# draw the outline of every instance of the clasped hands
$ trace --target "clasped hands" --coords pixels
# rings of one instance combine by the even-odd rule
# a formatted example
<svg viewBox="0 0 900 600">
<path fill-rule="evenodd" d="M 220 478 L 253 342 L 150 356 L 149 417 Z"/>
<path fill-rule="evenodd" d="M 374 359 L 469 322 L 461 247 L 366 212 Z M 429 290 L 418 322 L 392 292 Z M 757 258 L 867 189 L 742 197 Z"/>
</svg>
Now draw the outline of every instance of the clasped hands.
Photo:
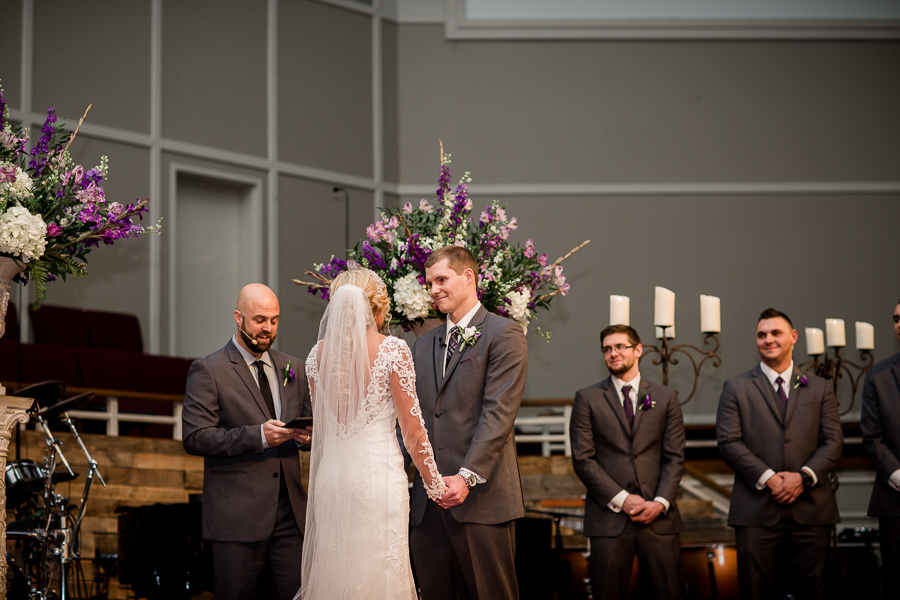
<svg viewBox="0 0 900 600">
<path fill-rule="evenodd" d="M 664 512 L 665 508 L 662 503 L 653 500 L 647 501 L 641 496 L 634 494 L 629 494 L 626 498 L 623 504 L 622 509 L 629 517 L 633 522 L 648 525 L 654 521 Z"/>
<path fill-rule="evenodd" d="M 790 504 L 794 502 L 805 489 L 803 483 L 800 473 L 783 471 L 773 475 L 767 480 L 765 484 L 770 490 L 774 499 L 781 504 Z"/>
<path fill-rule="evenodd" d="M 284 427 L 285 423 L 279 420 L 272 419 L 267 421 L 263 425 L 263 429 L 268 446 L 273 447 L 278 446 L 287 441 L 292 439 L 299 444 L 304 445 L 310 443 L 313 431 L 313 427 L 311 426 L 304 429 L 289 429 Z"/>
<path fill-rule="evenodd" d="M 469 489 L 463 477 L 457 474 L 452 476 L 444 476 L 443 480 L 446 487 L 442 497 L 435 501 L 441 508 L 448 509 L 463 503 L 469 493 Z"/>
</svg>

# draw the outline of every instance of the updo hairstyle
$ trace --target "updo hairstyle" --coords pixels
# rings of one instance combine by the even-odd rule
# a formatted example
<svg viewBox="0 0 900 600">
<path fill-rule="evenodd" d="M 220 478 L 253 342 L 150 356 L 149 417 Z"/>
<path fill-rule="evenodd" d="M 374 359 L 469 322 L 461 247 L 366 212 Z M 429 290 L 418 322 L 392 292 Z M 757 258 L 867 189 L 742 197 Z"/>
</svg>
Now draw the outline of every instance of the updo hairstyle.
<svg viewBox="0 0 900 600">
<path fill-rule="evenodd" d="M 339 274 L 332 282 L 330 289 L 330 295 L 334 295 L 337 289 L 345 285 L 354 285 L 362 289 L 366 293 L 374 318 L 380 311 L 384 316 L 384 325 L 388 324 L 391 317 L 389 313 L 390 307 L 390 302 L 385 285 L 374 271 L 361 267 L 355 267 Z"/>
</svg>

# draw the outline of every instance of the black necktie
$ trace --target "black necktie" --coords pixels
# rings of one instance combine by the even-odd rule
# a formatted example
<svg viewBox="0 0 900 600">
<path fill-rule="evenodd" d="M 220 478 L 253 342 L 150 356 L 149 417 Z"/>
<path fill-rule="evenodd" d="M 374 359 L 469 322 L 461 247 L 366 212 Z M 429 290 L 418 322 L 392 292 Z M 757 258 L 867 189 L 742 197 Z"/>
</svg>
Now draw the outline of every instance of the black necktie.
<svg viewBox="0 0 900 600">
<path fill-rule="evenodd" d="M 630 397 L 631 385 L 627 385 L 622 387 L 623 401 L 623 406 L 625 414 L 630 426 L 633 430 L 635 414 L 634 413 L 634 408 Z"/>
<path fill-rule="evenodd" d="M 253 363 L 257 370 L 259 387 L 267 407 L 270 413 L 270 418 L 275 419 L 277 418 L 272 395 L 268 379 L 264 369 L 264 365 L 263 361 L 259 360 Z"/>
</svg>

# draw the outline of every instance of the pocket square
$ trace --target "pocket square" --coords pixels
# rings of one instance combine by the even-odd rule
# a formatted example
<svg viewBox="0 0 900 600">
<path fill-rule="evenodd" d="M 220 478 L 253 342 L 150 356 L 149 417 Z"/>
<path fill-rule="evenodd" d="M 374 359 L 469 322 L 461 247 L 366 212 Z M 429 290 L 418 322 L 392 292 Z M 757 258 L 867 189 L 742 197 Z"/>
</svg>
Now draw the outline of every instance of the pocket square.
<svg viewBox="0 0 900 600">
<path fill-rule="evenodd" d="M 460 365 L 470 360 L 477 358 L 482 358 L 479 356 L 474 356 L 476 357 L 471 357 L 465 358 L 459 361 L 458 365 Z"/>
</svg>

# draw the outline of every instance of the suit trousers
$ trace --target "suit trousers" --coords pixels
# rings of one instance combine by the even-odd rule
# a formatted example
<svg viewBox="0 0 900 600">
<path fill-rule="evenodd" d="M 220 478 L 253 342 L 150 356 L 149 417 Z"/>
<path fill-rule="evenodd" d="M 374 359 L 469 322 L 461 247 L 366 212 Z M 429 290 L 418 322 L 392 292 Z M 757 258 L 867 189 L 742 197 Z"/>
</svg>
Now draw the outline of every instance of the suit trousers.
<svg viewBox="0 0 900 600">
<path fill-rule="evenodd" d="M 798 600 L 822 599 L 824 591 L 824 574 L 832 529 L 830 525 L 819 526 L 798 524 L 786 509 L 779 522 L 771 527 L 755 527 L 741 526 L 735 527 L 736 546 L 738 558 L 738 573 L 742 600 L 766 600 L 770 598 L 784 598 L 787 593 L 791 593 Z"/>
<path fill-rule="evenodd" d="M 683 598 L 684 574 L 681 556 L 680 538 L 678 534 L 658 534 L 650 527 L 635 523 L 629 520 L 621 534 L 613 537 L 591 537 L 589 564 L 592 594 L 595 598 L 614 599 L 626 599 L 635 556 L 639 560 L 640 580 L 652 589 L 652 597 L 658 600 L 677 600 Z"/>
<path fill-rule="evenodd" d="M 515 567 L 515 529 L 513 521 L 494 525 L 457 522 L 448 511 L 429 501 L 421 524 L 411 528 L 410 543 L 416 575 L 423 600 L 517 600 L 519 596 Z"/>
<path fill-rule="evenodd" d="M 900 519 L 879 518 L 879 530 L 882 565 L 882 599 L 887 600 L 897 600 L 900 596 Z"/>
<path fill-rule="evenodd" d="M 292 600 L 299 590 L 301 583 L 301 563 L 303 543 L 303 536 L 296 521 L 287 491 L 282 489 L 279 494 L 277 514 L 273 531 L 268 538 L 259 542 L 231 542 L 213 541 L 212 546 L 216 600 L 253 600 L 259 597 L 261 575 L 271 577 L 273 585 L 264 587 L 274 587 L 274 600 Z"/>
</svg>

